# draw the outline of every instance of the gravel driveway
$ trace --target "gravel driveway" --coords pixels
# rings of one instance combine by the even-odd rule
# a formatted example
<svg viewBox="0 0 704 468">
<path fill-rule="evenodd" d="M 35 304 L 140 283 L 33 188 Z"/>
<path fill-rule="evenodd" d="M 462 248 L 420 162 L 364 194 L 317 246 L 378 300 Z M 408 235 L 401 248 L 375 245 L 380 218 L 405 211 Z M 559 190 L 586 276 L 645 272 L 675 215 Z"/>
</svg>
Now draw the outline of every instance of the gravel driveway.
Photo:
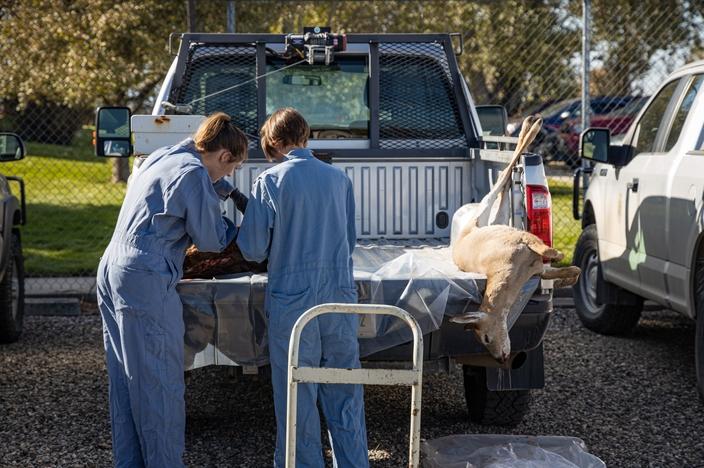
<svg viewBox="0 0 704 468">
<path fill-rule="evenodd" d="M 424 388 L 422 434 L 425 439 L 460 433 L 505 433 L 577 436 L 585 440 L 590 450 L 611 466 L 704 466 L 704 410 L 696 395 L 693 351 L 694 323 L 669 312 L 646 312 L 634 334 L 626 338 L 603 337 L 582 329 L 572 309 L 557 309 L 546 339 L 546 388 L 535 392 L 533 406 L 524 423 L 510 430 L 467 424 L 460 373 L 427 377 Z M 77 317 L 30 316 L 25 321 L 25 334 L 17 344 L 0 347 L 0 466 L 109 466 L 111 462 L 110 437 L 107 407 L 107 385 L 99 317 L 93 313 Z M 187 378 L 187 407 L 186 462 L 192 466 L 270 466 L 274 440 L 274 418 L 270 385 L 264 380 L 234 379 L 225 367 L 195 370 Z M 366 388 L 367 420 L 372 466 L 402 467 L 406 452 L 410 390 L 378 387 Z"/>
</svg>

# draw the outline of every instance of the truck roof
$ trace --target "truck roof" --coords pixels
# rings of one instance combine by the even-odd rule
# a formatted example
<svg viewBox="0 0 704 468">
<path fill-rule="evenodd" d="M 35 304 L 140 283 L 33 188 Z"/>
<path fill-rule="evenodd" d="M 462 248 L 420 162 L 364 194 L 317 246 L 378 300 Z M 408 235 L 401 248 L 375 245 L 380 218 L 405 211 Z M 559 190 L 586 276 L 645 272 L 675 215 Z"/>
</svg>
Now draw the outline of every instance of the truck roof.
<svg viewBox="0 0 704 468">
<path fill-rule="evenodd" d="M 704 71 L 704 60 L 698 60 L 687 64 L 675 70 L 669 77 L 673 77 L 682 74 L 690 73 L 698 69 L 701 69 L 701 71 Z"/>
</svg>

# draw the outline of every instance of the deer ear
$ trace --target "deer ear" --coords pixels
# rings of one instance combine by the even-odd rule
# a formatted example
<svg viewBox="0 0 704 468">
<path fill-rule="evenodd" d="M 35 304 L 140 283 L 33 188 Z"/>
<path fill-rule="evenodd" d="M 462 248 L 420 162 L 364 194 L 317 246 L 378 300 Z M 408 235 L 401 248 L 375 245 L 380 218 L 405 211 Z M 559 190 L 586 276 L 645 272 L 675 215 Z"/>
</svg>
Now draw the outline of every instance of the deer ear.
<svg viewBox="0 0 704 468">
<path fill-rule="evenodd" d="M 453 317 L 450 320 L 455 323 L 465 324 L 465 329 L 472 329 L 477 327 L 478 323 L 484 319 L 488 315 L 484 312 L 477 311 L 473 312 L 469 312 L 465 314 Z"/>
</svg>

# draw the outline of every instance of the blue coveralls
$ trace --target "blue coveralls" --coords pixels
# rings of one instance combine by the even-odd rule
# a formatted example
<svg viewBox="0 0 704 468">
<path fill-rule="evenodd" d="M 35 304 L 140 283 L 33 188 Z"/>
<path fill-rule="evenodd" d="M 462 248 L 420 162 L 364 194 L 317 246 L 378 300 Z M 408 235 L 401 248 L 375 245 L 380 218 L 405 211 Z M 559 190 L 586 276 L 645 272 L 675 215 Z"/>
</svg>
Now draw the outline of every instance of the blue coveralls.
<svg viewBox="0 0 704 468">
<path fill-rule="evenodd" d="M 141 167 L 138 176 L 130 182 L 111 241 L 101 260 L 97 275 L 98 304 L 102 317 L 108 376 L 114 462 L 116 466 L 133 467 L 183 467 L 185 420 L 184 387 L 184 327 L 181 302 L 175 288 L 181 277 L 186 248 L 193 242 L 201 251 L 222 251 L 236 235 L 236 227 L 221 215 L 220 200 L 192 140 L 188 139 L 175 146 L 162 148 L 150 155 Z"/>
<path fill-rule="evenodd" d="M 315 305 L 331 302 L 356 303 L 357 297 L 353 275 L 352 254 L 356 242 L 354 197 L 351 182 L 342 171 L 318 160 L 307 149 L 296 149 L 288 154 L 285 161 L 264 172 L 256 179 L 238 235 L 237 243 L 246 259 L 259 262 L 268 257 L 268 283 L 265 306 L 268 316 L 269 348 L 277 425 L 277 433 L 274 466 L 284 468 L 288 347 L 293 325 L 303 312 Z M 328 425 L 336 467 L 368 467 L 368 457 L 362 385 L 299 384 L 297 422 L 297 467 L 324 467 L 320 434 L 320 422 L 316 401 L 319 400 Z M 356 315 L 326 314 L 310 322 L 302 333 L 300 345 L 300 366 L 360 368 L 357 332 L 359 323 Z"/>
</svg>

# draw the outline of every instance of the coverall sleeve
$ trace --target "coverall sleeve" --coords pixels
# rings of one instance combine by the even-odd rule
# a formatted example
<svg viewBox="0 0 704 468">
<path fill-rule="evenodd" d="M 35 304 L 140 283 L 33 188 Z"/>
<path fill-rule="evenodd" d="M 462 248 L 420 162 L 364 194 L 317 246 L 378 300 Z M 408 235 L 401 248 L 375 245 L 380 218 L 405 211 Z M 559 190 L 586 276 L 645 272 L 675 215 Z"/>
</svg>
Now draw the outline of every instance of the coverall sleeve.
<svg viewBox="0 0 704 468">
<path fill-rule="evenodd" d="M 353 187 L 350 181 L 347 186 L 347 234 L 349 245 L 351 255 L 354 250 L 356 245 L 356 233 L 355 210 L 355 201 L 354 196 Z"/>
<path fill-rule="evenodd" d="M 235 189 L 232 184 L 223 177 L 213 184 L 214 189 L 221 201 L 226 201 L 231 194 Z"/>
<path fill-rule="evenodd" d="M 275 216 L 275 205 L 268 192 L 264 178 L 260 177 L 255 181 L 250 199 L 249 198 L 237 238 L 237 244 L 242 254 L 247 261 L 262 262 L 268 257 Z"/>
<path fill-rule="evenodd" d="M 198 249 L 204 252 L 219 252 L 225 249 L 234 238 L 236 234 L 236 228 L 233 222 L 222 216 L 219 198 L 209 178 L 200 171 L 193 171 L 183 177 L 187 180 L 184 187 L 186 195 L 183 199 L 185 206 L 185 228 L 187 233 L 191 238 Z"/>
</svg>

